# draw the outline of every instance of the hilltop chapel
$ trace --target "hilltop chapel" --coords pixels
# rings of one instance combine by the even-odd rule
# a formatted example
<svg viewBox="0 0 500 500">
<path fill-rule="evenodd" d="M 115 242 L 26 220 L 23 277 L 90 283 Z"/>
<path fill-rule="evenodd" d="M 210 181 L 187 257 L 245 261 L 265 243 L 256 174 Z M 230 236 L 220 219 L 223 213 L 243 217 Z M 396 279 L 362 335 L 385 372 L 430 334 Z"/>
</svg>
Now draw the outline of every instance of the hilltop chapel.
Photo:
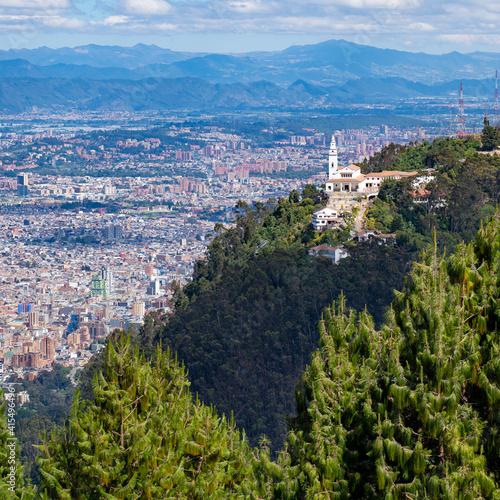
<svg viewBox="0 0 500 500">
<path fill-rule="evenodd" d="M 313 217 L 313 226 L 315 230 L 324 230 L 328 225 L 339 221 L 338 217 L 345 211 L 351 211 L 358 203 L 359 197 L 373 199 L 377 197 L 382 183 L 387 179 L 399 179 L 416 176 L 418 172 L 385 171 L 362 174 L 360 167 L 354 164 L 343 166 L 338 166 L 338 153 L 334 134 L 332 137 L 328 157 L 328 179 L 325 184 L 325 190 L 328 195 L 328 202 L 326 207 L 316 212 Z"/>
<path fill-rule="evenodd" d="M 386 171 L 370 173 L 365 175 L 361 173 L 361 168 L 355 164 L 351 164 L 347 166 L 338 167 L 338 154 L 334 135 L 332 135 L 329 152 L 328 175 L 328 179 L 326 183 L 326 193 L 333 193 L 337 192 L 348 193 L 352 193 L 356 195 L 377 194 L 383 181 L 387 179 L 398 179 L 415 176 L 417 172 Z"/>
</svg>

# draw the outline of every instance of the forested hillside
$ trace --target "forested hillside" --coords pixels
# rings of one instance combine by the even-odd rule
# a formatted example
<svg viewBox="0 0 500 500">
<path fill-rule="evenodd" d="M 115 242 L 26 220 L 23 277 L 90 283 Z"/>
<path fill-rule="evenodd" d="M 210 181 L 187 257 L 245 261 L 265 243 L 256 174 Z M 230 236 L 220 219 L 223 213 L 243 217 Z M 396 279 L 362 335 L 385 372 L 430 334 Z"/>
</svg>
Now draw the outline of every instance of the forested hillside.
<svg viewBox="0 0 500 500">
<path fill-rule="evenodd" d="M 457 243 L 473 239 L 481 221 L 493 214 L 500 199 L 500 156 L 487 153 L 500 144 L 500 132 L 486 124 L 484 135 L 462 139 L 440 138 L 431 143 L 425 142 L 407 147 L 392 144 L 362 165 L 364 171 L 398 170 L 423 171 L 429 176 L 429 181 L 414 187 L 412 179 L 385 182 L 376 201 L 368 214 L 368 225 L 384 232 L 396 232 L 399 244 L 410 244 L 419 250 L 432 242 L 432 230 L 437 229 L 438 245 L 452 250 Z"/>
<path fill-rule="evenodd" d="M 236 498 L 500 498 L 498 487 L 500 465 L 498 435 L 500 337 L 498 330 L 500 235 L 498 216 L 481 229 L 481 216 L 494 212 L 500 189 L 499 159 L 480 152 L 485 143 L 472 139 L 442 139 L 401 149 L 389 165 L 390 147 L 366 166 L 380 169 L 417 170 L 431 167 L 429 184 L 421 186 L 437 204 L 414 204 L 415 186 L 405 181 L 387 182 L 368 216 L 368 223 L 398 234 L 395 247 L 368 243 L 347 243 L 350 256 L 335 266 L 328 258 L 308 256 L 308 247 L 341 241 L 348 235 L 317 234 L 310 229 L 311 213 L 322 205 L 318 191 L 308 186 L 301 199 L 295 191 L 288 198 L 250 207 L 240 201 L 236 221 L 228 228 L 218 225 L 205 260 L 197 262 L 192 283 L 176 291 L 176 311 L 170 315 L 160 311 L 147 315 L 141 332 L 131 332 L 131 342 L 146 354 L 143 360 L 115 334 L 111 338 L 116 352 L 94 357 L 81 380 L 82 398 L 77 400 L 71 426 L 48 435 L 43 466 L 48 498 L 86 497 L 85 485 L 64 476 L 88 474 L 96 498 L 105 498 L 104 493 L 127 499 L 128 488 L 140 497 L 143 488 L 150 488 L 151 498 L 183 498 L 189 490 L 191 497 Z M 138 452 L 109 439 L 119 419 L 112 413 L 132 403 L 136 406 L 130 429 L 133 443 L 154 442 L 160 452 L 155 466 L 148 456 L 137 467 L 135 476 L 121 474 Z M 44 408 L 28 404 L 20 414 L 20 436 L 28 473 L 35 479 L 40 477 L 33 467 L 34 452 L 29 443 L 51 416 Z M 185 410 L 195 418 L 180 444 L 175 438 L 179 431 L 160 427 L 158 421 L 176 420 Z M 165 408 L 151 404 L 173 393 L 154 370 L 158 359 L 163 360 L 168 380 L 183 387 Z M 35 381 L 43 407 L 48 400 L 42 391 L 63 388 L 61 369 L 51 377 Z M 222 444 L 217 450 L 200 434 L 203 421 Z M 114 378 L 122 357 L 134 368 L 123 380 Z M 171 355 L 162 358 L 155 348 L 160 344 L 186 366 L 187 377 Z M 153 378 L 159 392 L 137 403 Z M 100 458 L 88 463 L 78 459 L 88 447 Z M 409 275 L 416 252 L 426 247 L 425 256 Z M 143 410 L 158 420 L 145 429 Z M 95 426 L 94 420 L 104 421 L 102 415 L 109 417 L 106 430 Z M 61 410 L 66 406 L 69 393 L 58 398 Z M 48 458 L 65 454 L 72 458 L 62 462 Z M 150 475 L 149 467 L 160 467 L 161 473 Z M 216 407 L 220 417 L 199 402 Z M 108 481 L 109 489 L 99 489 L 100 481 Z M 455 252 L 455 241 L 466 240 Z M 57 424 L 65 422 L 59 410 Z M 35 385 L 25 382 L 31 394 Z M 248 439 L 237 433 L 244 428 Z M 93 378 L 102 369 L 105 375 Z"/>
<path fill-rule="evenodd" d="M 318 341 L 317 324 L 323 309 L 343 292 L 352 306 L 361 311 L 367 307 L 379 323 L 392 299 L 394 286 L 402 286 L 405 274 L 409 272 L 414 255 L 405 248 L 385 247 L 369 243 L 359 244 L 351 249 L 351 256 L 334 266 L 329 258 L 310 257 L 307 252 L 307 245 L 312 245 L 315 234 L 309 228 L 314 205 L 310 199 L 299 202 L 283 199 L 275 206 L 258 206 L 254 209 L 242 206 L 234 228 L 225 230 L 219 227 L 219 234 L 210 245 L 207 260 L 198 262 L 193 281 L 177 294 L 177 311 L 164 323 L 151 315 L 147 319 L 141 334 L 153 345 L 158 341 L 174 350 L 186 365 L 193 388 L 205 402 L 215 404 L 220 411 L 229 415 L 233 410 L 237 426 L 245 429 L 252 443 L 256 444 L 260 435 L 266 434 L 274 448 L 281 447 L 286 431 L 284 415 L 293 412 L 292 397 L 295 385 Z"/>
<path fill-rule="evenodd" d="M 475 500 L 500 498 L 500 412 L 500 341 L 498 303 L 500 299 L 500 221 L 497 215 L 485 228 L 481 228 L 474 243 L 460 245 L 448 260 L 438 254 L 435 247 L 414 266 L 411 279 L 395 299 L 383 327 L 376 328 L 368 312 L 358 313 L 346 306 L 344 297 L 325 310 L 319 325 L 320 341 L 296 391 L 297 417 L 289 419 L 287 443 L 274 462 L 266 439 L 253 451 L 231 423 L 191 396 L 184 370 L 172 356 L 157 349 L 150 362 L 133 349 L 129 339 L 119 335 L 107 345 L 102 372 L 94 376 L 93 402 L 85 405 L 77 395 L 69 427 L 44 438 L 42 469 L 42 498 L 172 498 L 307 499 L 357 498 L 370 499 L 422 498 Z"/>
<path fill-rule="evenodd" d="M 486 229 L 481 228 L 475 242 L 461 245 L 449 260 L 431 251 L 414 268 L 411 282 L 396 297 L 387 320 L 381 329 L 375 329 L 369 315 L 348 310 L 343 299 L 326 311 L 320 324 L 320 347 L 313 356 L 296 396 L 298 417 L 291 421 L 287 449 L 280 458 L 281 468 L 268 465 L 270 498 L 416 498 L 463 499 L 500 498 L 500 418 L 500 342 L 498 302 L 500 298 L 499 276 L 500 246 L 499 220 L 497 215 Z"/>
</svg>

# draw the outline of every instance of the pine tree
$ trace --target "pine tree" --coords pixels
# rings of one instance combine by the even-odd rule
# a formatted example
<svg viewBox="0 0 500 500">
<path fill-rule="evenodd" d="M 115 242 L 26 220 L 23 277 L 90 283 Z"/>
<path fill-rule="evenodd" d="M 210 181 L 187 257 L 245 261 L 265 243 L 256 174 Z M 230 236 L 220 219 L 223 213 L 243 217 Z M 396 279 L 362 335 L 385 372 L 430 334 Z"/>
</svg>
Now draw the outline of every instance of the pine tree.
<svg viewBox="0 0 500 500">
<path fill-rule="evenodd" d="M 129 338 L 123 336 L 107 346 L 103 372 L 94 378 L 94 403 L 86 403 L 76 396 L 69 428 L 66 432 L 53 432 L 51 436 L 46 436 L 42 448 L 45 456 L 39 461 L 43 477 L 42 488 L 46 498 L 76 499 L 127 498 L 197 499 L 208 498 L 234 498 L 241 484 L 247 480 L 250 456 L 245 438 L 235 431 L 233 423 L 218 417 L 214 409 L 192 400 L 184 370 L 169 354 L 157 349 L 153 362 L 146 362 L 136 349 L 132 349 Z"/>
<path fill-rule="evenodd" d="M 10 499 L 14 500 L 18 499 L 29 500 L 35 497 L 35 490 L 31 486 L 24 483 L 23 476 L 23 468 L 19 460 L 19 455 L 20 449 L 15 436 L 15 421 L 9 422 L 10 419 L 15 420 L 15 417 L 7 411 L 7 405 L 11 402 L 14 395 L 10 391 L 4 392 L 0 389 L 0 495 L 0 499 Z"/>
<path fill-rule="evenodd" d="M 268 476 L 266 498 L 374 498 L 397 499 L 403 498 L 500 499 L 499 479 L 500 473 L 500 336 L 498 328 L 500 312 L 499 254 L 500 242 L 499 218 L 495 217 L 486 227 L 481 227 L 475 243 L 460 245 L 454 255 L 448 260 L 434 252 L 429 253 L 415 266 L 405 291 L 398 292 L 384 326 L 376 332 L 368 313 L 357 314 L 347 309 L 342 297 L 338 305 L 326 310 L 320 325 L 320 348 L 313 356 L 296 396 L 298 416 L 291 420 L 286 453 L 280 459 L 286 466 L 282 469 L 269 465 L 264 454 L 258 466 Z M 294 495 L 280 494 L 293 489 Z"/>
</svg>

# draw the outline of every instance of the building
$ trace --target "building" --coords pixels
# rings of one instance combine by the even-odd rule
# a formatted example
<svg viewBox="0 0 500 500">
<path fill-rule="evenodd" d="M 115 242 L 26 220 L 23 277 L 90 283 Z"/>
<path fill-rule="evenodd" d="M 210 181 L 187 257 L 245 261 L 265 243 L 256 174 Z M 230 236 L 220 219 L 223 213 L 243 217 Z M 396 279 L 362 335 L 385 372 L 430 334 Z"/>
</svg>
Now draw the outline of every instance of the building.
<svg viewBox="0 0 500 500">
<path fill-rule="evenodd" d="M 108 333 L 106 326 L 102 321 L 98 320 L 92 320 L 81 325 L 82 329 L 87 330 L 89 334 L 92 339 L 103 337 Z"/>
<path fill-rule="evenodd" d="M 91 295 L 92 297 L 99 296 L 108 297 L 108 288 L 105 279 L 103 279 L 101 275 L 95 275 L 92 277 L 91 286 Z"/>
<path fill-rule="evenodd" d="M 159 295 L 160 293 L 160 283 L 158 279 L 157 279 L 150 281 L 150 285 L 147 289 L 147 295 Z"/>
<path fill-rule="evenodd" d="M 26 391 L 21 391 L 17 393 L 16 394 L 16 401 L 18 406 L 21 407 L 25 404 L 29 402 L 30 402 L 30 397 L 28 392 Z"/>
<path fill-rule="evenodd" d="M 330 246 L 326 245 L 318 245 L 320 246 L 313 247 L 309 249 L 308 254 L 314 256 L 322 256 L 327 257 L 331 259 L 333 263 L 338 263 L 341 259 L 349 256 L 349 254 L 344 247 L 339 246 L 335 247 Z"/>
<path fill-rule="evenodd" d="M 117 240 L 118 241 L 123 239 L 123 230 L 121 226 L 117 225 L 109 225 L 104 228 L 104 237 L 106 241 L 113 241 Z"/>
<path fill-rule="evenodd" d="M 332 136 L 329 153 L 329 162 L 328 179 L 326 183 L 326 191 L 329 195 L 337 193 L 351 194 L 355 196 L 372 194 L 375 196 L 380 189 L 382 183 L 388 179 L 394 179 L 398 180 L 404 178 L 416 176 L 418 172 L 383 171 L 370 173 L 365 175 L 361 173 L 361 168 L 355 164 L 351 164 L 347 166 L 338 166 L 338 156 L 336 144 L 334 135 Z"/>
<path fill-rule="evenodd" d="M 24 313 L 28 312 L 32 310 L 32 305 L 27 303 L 22 303 L 24 304 L 18 304 L 18 314 Z"/>
<path fill-rule="evenodd" d="M 133 315 L 135 316 L 139 316 L 141 317 L 145 315 L 145 305 L 143 302 L 137 301 L 133 303 Z"/>
<path fill-rule="evenodd" d="M 113 274 L 109 267 L 103 267 L 101 270 L 101 277 L 105 282 L 106 289 L 108 295 L 112 293 L 113 289 Z"/>
<path fill-rule="evenodd" d="M 28 194 L 28 187 L 29 183 L 28 174 L 24 173 L 17 175 L 17 195 L 20 196 L 27 196 Z"/>
<path fill-rule="evenodd" d="M 38 311 L 30 311 L 28 314 L 28 326 L 31 327 L 38 327 L 39 325 L 39 315 Z"/>
<path fill-rule="evenodd" d="M 179 150 L 177 151 L 176 152 L 176 160 L 185 161 L 191 161 L 192 159 L 192 153 L 189 151 L 183 151 Z"/>
<path fill-rule="evenodd" d="M 55 340 L 49 337 L 46 337 L 41 340 L 41 347 L 42 353 L 46 359 L 50 360 L 54 360 L 55 356 Z"/>
<path fill-rule="evenodd" d="M 338 153 L 334 134 L 332 136 L 329 152 L 328 171 L 328 179 L 333 179 L 336 174 L 338 170 Z"/>
<path fill-rule="evenodd" d="M 334 223 L 339 222 L 339 214 L 337 210 L 329 207 L 325 207 L 317 211 L 313 214 L 313 229 L 317 231 L 321 231 L 327 228 L 328 225 Z"/>
<path fill-rule="evenodd" d="M 12 357 L 12 366 L 14 369 L 19 368 L 40 368 L 42 365 L 42 352 L 28 352 L 21 354 L 14 354 Z"/>
<path fill-rule="evenodd" d="M 394 233 L 384 234 L 379 231 L 373 230 L 366 231 L 362 231 L 358 232 L 357 237 L 358 241 L 374 241 L 380 244 L 387 244 L 396 242 L 396 234 Z"/>
</svg>

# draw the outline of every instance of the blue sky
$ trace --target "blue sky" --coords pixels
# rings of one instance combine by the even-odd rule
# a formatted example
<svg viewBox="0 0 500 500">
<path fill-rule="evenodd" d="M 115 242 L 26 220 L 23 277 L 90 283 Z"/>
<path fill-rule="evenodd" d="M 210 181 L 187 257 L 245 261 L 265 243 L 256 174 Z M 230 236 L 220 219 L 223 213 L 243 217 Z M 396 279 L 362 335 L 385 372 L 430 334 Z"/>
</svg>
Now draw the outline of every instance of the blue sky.
<svg viewBox="0 0 500 500">
<path fill-rule="evenodd" d="M 74 46 L 92 43 L 104 45 L 133 45 L 137 43 L 155 44 L 169 49 L 198 52 L 247 52 L 257 50 L 280 50 L 292 45 L 300 45 L 341 38 L 361 44 L 418 52 L 441 53 L 452 51 L 469 52 L 479 50 L 500 52 L 500 3 L 496 0 L 475 1 L 471 0 L 442 1 L 426 0 L 258 0 L 0 0 L 0 49 Z"/>
</svg>

